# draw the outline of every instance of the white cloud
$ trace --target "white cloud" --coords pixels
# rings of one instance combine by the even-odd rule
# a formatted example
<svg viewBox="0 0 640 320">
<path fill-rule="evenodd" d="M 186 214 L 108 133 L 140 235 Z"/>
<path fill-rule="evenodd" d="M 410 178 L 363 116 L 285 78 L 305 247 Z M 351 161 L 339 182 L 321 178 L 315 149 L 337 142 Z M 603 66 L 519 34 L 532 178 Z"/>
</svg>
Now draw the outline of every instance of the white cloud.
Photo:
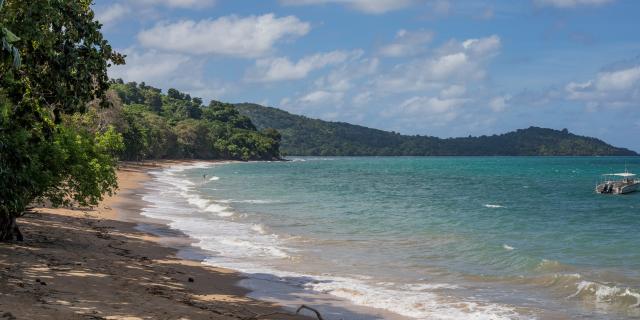
<svg viewBox="0 0 640 320">
<path fill-rule="evenodd" d="M 459 52 L 452 54 L 446 55 L 430 61 L 426 62 L 426 71 L 429 71 L 431 75 L 434 79 L 444 79 L 449 77 L 455 74 L 464 69 L 467 64 L 468 66 L 469 60 L 467 54 L 463 52 Z"/>
<path fill-rule="evenodd" d="M 280 0 L 280 3 L 284 5 L 309 5 L 332 4 L 344 4 L 355 10 L 369 14 L 380 14 L 409 7 L 417 1 L 413 0 Z"/>
<path fill-rule="evenodd" d="M 611 72 L 604 72 L 599 74 L 597 79 L 595 85 L 598 90 L 616 91 L 629 89 L 636 85 L 640 79 L 640 66 L 635 66 L 630 68 Z"/>
<path fill-rule="evenodd" d="M 452 85 L 448 87 L 441 90 L 440 96 L 446 99 L 457 98 L 465 95 L 466 93 L 466 87 L 462 85 Z"/>
<path fill-rule="evenodd" d="M 477 55 L 485 56 L 486 55 L 490 55 L 497 52 L 501 45 L 501 40 L 497 35 L 493 35 L 486 38 L 474 39 L 470 39 L 463 41 L 462 45 L 465 49 Z"/>
<path fill-rule="evenodd" d="M 288 37 L 298 37 L 307 34 L 310 29 L 310 25 L 294 16 L 289 16 L 278 18 L 272 13 L 259 16 L 238 17 L 233 15 L 223 17 L 213 20 L 209 19 L 198 21 L 186 20 L 170 24 L 159 24 L 150 29 L 141 31 L 138 35 L 139 42 L 145 47 L 170 51 L 194 54 L 226 55 L 240 57 L 259 57 L 271 51 L 276 43 Z"/>
<path fill-rule="evenodd" d="M 301 103 L 308 105 L 317 105 L 336 104 L 341 102 L 344 94 L 341 92 L 332 92 L 321 90 L 317 90 L 319 91 L 314 91 L 305 95 L 298 100 Z"/>
<path fill-rule="evenodd" d="M 499 112 L 503 111 L 507 108 L 508 104 L 508 102 L 507 102 L 510 98 L 510 96 L 496 96 L 489 101 L 489 107 L 495 112 Z"/>
<path fill-rule="evenodd" d="M 396 65 L 391 72 L 381 75 L 375 79 L 376 86 L 380 92 L 393 93 L 416 91 L 434 90 L 455 84 L 462 84 L 480 80 L 485 77 L 487 61 L 498 53 L 501 45 L 500 38 L 495 35 L 486 38 L 470 39 L 460 42 L 451 40 L 428 56 Z"/>
<path fill-rule="evenodd" d="M 396 122 L 412 125 L 428 123 L 432 125 L 441 126 L 455 119 L 465 113 L 463 107 L 473 100 L 466 96 L 466 87 L 459 85 L 453 85 L 443 89 L 436 95 L 430 96 L 426 95 L 409 97 L 400 104 L 389 107 L 382 111 L 381 116 L 389 118 L 394 118 Z"/>
<path fill-rule="evenodd" d="M 125 17 L 131 10 L 129 7 L 119 3 L 117 3 L 110 6 L 104 8 L 100 8 L 96 10 L 96 20 L 100 21 L 103 25 L 108 26 L 113 23 Z"/>
<path fill-rule="evenodd" d="M 96 16 L 96 20 L 100 21 L 106 28 L 111 27 L 114 23 L 127 17 L 134 13 L 145 16 L 153 16 L 155 11 L 153 10 L 155 7 L 162 6 L 170 8 L 191 9 L 197 9 L 210 7 L 216 4 L 216 0 L 122 0 L 118 1 L 114 1 L 108 5 L 98 5 L 94 7 L 94 9 Z"/>
<path fill-rule="evenodd" d="M 354 50 L 349 53 L 349 58 L 333 67 L 329 73 L 316 79 L 308 90 L 291 98 L 285 98 L 281 100 L 280 106 L 293 112 L 318 116 L 325 119 L 330 119 L 329 114 L 342 116 L 344 121 L 349 118 L 354 120 L 362 119 L 363 114 L 355 111 L 353 107 L 359 107 L 364 105 L 373 97 L 373 93 L 361 87 L 361 80 L 366 79 L 378 70 L 379 60 L 375 58 L 362 57 L 362 50 Z M 352 95 L 348 100 L 353 103 L 345 104 L 346 97 Z M 363 90 L 356 93 L 352 92 L 359 89 Z"/>
<path fill-rule="evenodd" d="M 640 101 L 640 65 L 635 65 L 626 68 L 598 73 L 595 79 L 592 79 L 585 82 L 571 82 L 565 86 L 565 90 L 567 99 L 572 100 L 584 101 L 592 108 L 599 106 L 624 106 L 636 104 Z"/>
<path fill-rule="evenodd" d="M 362 51 L 356 50 L 358 54 L 354 54 L 354 57 L 345 63 L 341 64 L 335 68 L 328 75 L 318 78 L 315 82 L 315 88 L 320 89 L 334 91 L 340 91 L 344 92 L 353 88 L 357 84 L 354 82 L 373 74 L 378 70 L 379 64 L 379 60 L 376 58 L 361 58 Z"/>
<path fill-rule="evenodd" d="M 286 80 L 301 79 L 306 77 L 312 71 L 347 61 L 350 57 L 362 55 L 360 50 L 350 52 L 344 51 L 333 51 L 325 53 L 320 53 L 304 57 L 295 63 L 285 57 L 271 58 L 257 60 L 254 67 L 248 71 L 246 79 L 250 81 L 259 82 L 269 82 Z"/>
<path fill-rule="evenodd" d="M 403 29 L 398 31 L 393 42 L 380 48 L 379 53 L 384 56 L 393 57 L 401 57 L 415 55 L 424 52 L 426 45 L 432 41 L 434 35 L 433 32 L 424 30 L 412 31 L 408 31 Z"/>
<path fill-rule="evenodd" d="M 422 96 L 414 96 L 405 100 L 399 105 L 395 105 L 384 110 L 379 114 L 383 117 L 391 120 L 391 122 L 404 127 L 424 126 L 426 124 L 432 126 L 443 126 L 458 118 L 462 115 L 462 108 L 469 100 L 462 98 L 455 98 L 449 99 L 440 97 Z"/>
<path fill-rule="evenodd" d="M 445 99 L 438 97 L 427 97 L 417 96 L 405 100 L 400 106 L 402 112 L 406 114 L 422 115 L 426 113 L 444 113 L 451 112 L 455 108 L 463 105 L 466 100 L 457 98 L 449 99 Z"/>
<path fill-rule="evenodd" d="M 133 0 L 141 4 L 152 5 L 162 5 L 175 8 L 202 8 L 212 6 L 217 2 L 214 0 Z"/>
<path fill-rule="evenodd" d="M 121 50 L 121 52 L 127 55 L 126 61 L 127 65 L 114 66 L 110 67 L 108 73 L 111 78 L 121 78 L 126 82 L 134 81 L 137 82 L 143 82 L 166 90 L 168 88 L 176 88 L 180 90 L 205 99 L 218 99 L 224 94 L 232 90 L 233 86 L 217 79 L 213 79 L 209 78 L 205 79 L 202 66 L 204 62 L 184 54 L 159 52 L 155 50 L 141 51 L 132 48 Z"/>
<path fill-rule="evenodd" d="M 121 52 L 127 55 L 126 60 L 126 65 L 113 66 L 109 70 L 109 76 L 112 78 L 121 78 L 127 81 L 135 81 L 137 82 L 148 81 L 152 79 L 165 79 L 169 78 L 178 71 L 181 70 L 192 62 L 188 56 L 180 54 L 163 53 L 152 50 L 141 53 L 131 49 L 126 49 Z"/>
<path fill-rule="evenodd" d="M 370 102 L 372 99 L 373 93 L 370 91 L 365 91 L 357 94 L 352 98 L 352 102 L 357 106 L 361 106 L 366 104 Z"/>
<path fill-rule="evenodd" d="M 583 6 L 597 6 L 607 4 L 612 2 L 615 0 L 534 0 L 535 4 L 542 7 L 546 6 L 560 8 L 573 8 Z"/>
</svg>

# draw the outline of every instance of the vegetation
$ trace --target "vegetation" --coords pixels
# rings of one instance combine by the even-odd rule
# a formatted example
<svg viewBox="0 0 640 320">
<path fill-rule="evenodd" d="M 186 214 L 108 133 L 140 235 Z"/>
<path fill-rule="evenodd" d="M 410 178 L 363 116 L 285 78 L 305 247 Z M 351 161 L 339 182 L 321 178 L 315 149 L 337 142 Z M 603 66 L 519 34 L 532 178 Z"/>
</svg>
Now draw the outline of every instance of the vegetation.
<svg viewBox="0 0 640 320">
<path fill-rule="evenodd" d="M 91 107 L 86 117 L 87 127 L 112 125 L 123 135 L 125 148 L 120 157 L 125 160 L 132 160 L 178 158 L 257 160 L 269 160 L 280 159 L 279 151 L 280 135 L 272 129 L 266 129 L 262 132 L 257 131 L 249 118 L 240 114 L 232 104 L 212 101 L 206 106 L 202 106 L 202 99 L 181 92 L 175 89 L 169 89 L 166 95 L 162 94 L 161 90 L 142 83 L 138 84 L 134 82 L 125 83 L 121 80 L 114 80 L 108 95 L 113 107 L 105 110 L 95 106 Z M 92 124 L 91 119 L 98 122 Z"/>
<path fill-rule="evenodd" d="M 444 139 L 426 136 L 410 136 L 339 122 L 329 122 L 291 114 L 280 109 L 245 103 L 236 105 L 241 114 L 248 116 L 258 128 L 276 128 L 282 135 L 282 152 L 289 155 L 338 156 L 472 156 L 490 155 L 515 156 L 540 155 L 544 156 L 593 155 L 638 155 L 634 152 L 626 149 L 613 147 L 598 139 L 571 134 L 566 130 L 556 130 L 534 127 L 504 134 L 488 136 Z"/>
<path fill-rule="evenodd" d="M 272 128 L 260 133 L 247 117 L 240 115 L 233 105 L 213 101 L 205 107 L 202 100 L 171 88 L 165 96 L 159 89 L 141 84 L 110 81 L 107 75 L 108 65 L 124 63 L 124 56 L 114 52 L 100 32 L 101 25 L 94 18 L 90 0 L 36 0 L 30 1 L 0 0 L 0 135 L 0 241 L 22 240 L 16 221 L 32 204 L 45 202 L 54 206 L 67 205 L 96 205 L 105 194 L 111 194 L 117 189 L 116 168 L 118 159 L 131 160 L 170 158 L 278 159 L 280 135 Z"/>
<path fill-rule="evenodd" d="M 0 1 L 0 24 L 2 48 L 0 52 L 0 169 L 0 241 L 22 238 L 15 221 L 31 203 L 45 199 L 56 205 L 75 203 L 82 205 L 96 205 L 104 193 L 112 193 L 117 186 L 115 172 L 116 160 L 114 156 L 122 146 L 122 140 L 111 126 L 99 131 L 91 132 L 70 122 L 68 116 L 77 112 L 82 112 L 89 101 L 103 98 L 108 85 L 107 69 L 108 63 L 124 63 L 123 57 L 112 50 L 99 31 L 101 25 L 94 21 L 89 1 L 36 0 L 30 1 Z"/>
</svg>

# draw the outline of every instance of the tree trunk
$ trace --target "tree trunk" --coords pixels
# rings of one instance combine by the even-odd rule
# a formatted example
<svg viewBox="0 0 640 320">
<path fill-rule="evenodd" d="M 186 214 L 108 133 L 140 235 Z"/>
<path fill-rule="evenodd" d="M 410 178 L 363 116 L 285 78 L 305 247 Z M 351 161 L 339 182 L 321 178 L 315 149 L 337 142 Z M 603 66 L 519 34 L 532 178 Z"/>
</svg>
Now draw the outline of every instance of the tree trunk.
<svg viewBox="0 0 640 320">
<path fill-rule="evenodd" d="M 17 224 L 15 215 L 5 215 L 0 215 L 0 241 L 4 242 L 5 241 L 11 241 L 15 240 L 19 241 L 23 241 L 23 237 L 19 229 Z"/>
</svg>

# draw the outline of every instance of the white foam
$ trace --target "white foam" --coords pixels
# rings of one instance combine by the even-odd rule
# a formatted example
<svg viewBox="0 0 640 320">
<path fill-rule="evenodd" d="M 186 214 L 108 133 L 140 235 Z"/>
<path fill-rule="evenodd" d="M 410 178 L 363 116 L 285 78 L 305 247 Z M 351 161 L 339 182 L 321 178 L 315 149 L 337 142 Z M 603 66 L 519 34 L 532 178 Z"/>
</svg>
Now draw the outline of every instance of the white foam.
<svg viewBox="0 0 640 320">
<path fill-rule="evenodd" d="M 265 230 L 263 225 L 261 224 L 254 224 L 251 226 L 251 230 L 255 231 L 261 234 L 267 234 L 267 232 Z"/>
<path fill-rule="evenodd" d="M 622 287 L 623 288 L 613 285 L 608 285 L 591 281 L 583 280 L 577 284 L 577 291 L 573 294 L 567 297 L 569 299 L 584 295 L 595 297 L 595 301 L 601 303 L 606 302 L 611 303 L 616 301 L 614 300 L 624 297 L 631 297 L 636 299 L 636 303 L 629 306 L 633 308 L 640 306 L 640 293 L 632 291 L 630 288 Z"/>
<path fill-rule="evenodd" d="M 447 289 L 457 289 L 453 284 L 422 283 L 403 286 L 397 284 L 377 285 L 369 283 L 374 280 L 367 277 L 341 277 L 324 275 L 314 276 L 283 271 L 267 267 L 270 261 L 278 261 L 291 258 L 292 249 L 286 247 L 284 242 L 278 236 L 268 233 L 262 225 L 236 222 L 221 217 L 229 213 L 233 214 L 230 208 L 220 204 L 221 202 L 203 198 L 197 193 L 192 182 L 181 177 L 180 172 L 196 166 L 190 165 L 154 173 L 155 179 L 149 182 L 149 193 L 142 198 L 151 204 L 142 211 L 144 215 L 168 220 L 170 227 L 179 230 L 198 241 L 193 245 L 216 254 L 204 261 L 213 265 L 230 268 L 247 273 L 247 276 L 281 282 L 308 290 L 332 295 L 358 305 L 384 309 L 401 315 L 418 319 L 475 319 L 479 320 L 518 319 L 524 318 L 509 306 L 482 302 L 470 299 L 462 300 L 441 296 L 435 291 Z"/>
<path fill-rule="evenodd" d="M 164 170 L 151 172 L 154 177 L 147 185 L 149 192 L 143 196 L 143 200 L 150 204 L 141 210 L 143 215 L 169 221 L 169 226 L 183 232 L 199 242 L 195 246 L 236 259 L 245 259 L 259 257 L 263 259 L 280 259 L 289 257 L 287 250 L 282 247 L 280 239 L 276 236 L 252 229 L 251 225 L 220 219 L 235 215 L 231 208 L 212 200 L 204 198 L 194 188 L 195 184 L 179 173 L 188 169 L 208 167 L 210 163 L 198 163 L 191 165 L 174 166 Z"/>
<path fill-rule="evenodd" d="M 514 250 L 514 247 L 510 246 L 507 244 L 503 244 L 503 247 L 504 249 L 509 251 Z"/>
<path fill-rule="evenodd" d="M 204 210 L 208 212 L 211 212 L 216 214 L 221 217 L 229 217 L 233 215 L 234 214 L 230 209 L 229 207 L 224 206 L 214 203 L 210 203 Z"/>
<path fill-rule="evenodd" d="M 260 204 L 267 204 L 278 203 L 278 201 L 272 200 L 258 200 L 260 199 L 253 200 L 251 199 L 245 200 L 227 199 L 224 199 L 220 200 L 216 200 L 217 202 L 224 203 L 241 203 Z"/>
<path fill-rule="evenodd" d="M 441 283 L 419 283 L 415 284 L 408 284 L 403 286 L 405 289 L 413 291 L 427 291 L 443 289 L 459 289 L 460 287 L 461 286 L 451 284 Z"/>
<path fill-rule="evenodd" d="M 429 290 L 451 288 L 457 288 L 453 285 L 441 284 L 430 284 L 417 285 L 413 288 L 423 290 L 412 290 L 402 287 L 391 287 L 394 283 L 386 283 L 382 285 L 371 285 L 364 281 L 352 278 L 341 277 L 313 276 L 243 265 L 233 264 L 224 266 L 239 269 L 250 277 L 280 283 L 284 282 L 291 285 L 341 298 L 358 305 L 382 309 L 404 316 L 417 319 L 451 320 L 456 319 L 496 320 L 509 319 L 527 319 L 527 317 L 519 314 L 511 307 L 485 303 L 477 301 L 450 301 Z M 216 264 L 217 260 L 209 260 L 209 263 Z"/>
<path fill-rule="evenodd" d="M 504 206 L 495 204 L 485 204 L 484 207 L 489 208 L 504 208 Z"/>
<path fill-rule="evenodd" d="M 220 179 L 219 177 L 215 176 L 212 177 L 208 180 L 211 181 L 216 181 Z"/>
</svg>

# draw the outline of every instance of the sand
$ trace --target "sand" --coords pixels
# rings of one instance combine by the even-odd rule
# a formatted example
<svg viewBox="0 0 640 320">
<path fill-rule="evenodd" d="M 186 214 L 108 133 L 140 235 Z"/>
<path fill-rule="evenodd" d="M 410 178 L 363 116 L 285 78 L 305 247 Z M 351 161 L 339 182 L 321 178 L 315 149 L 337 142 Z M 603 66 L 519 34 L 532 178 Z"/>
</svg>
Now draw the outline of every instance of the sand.
<svg viewBox="0 0 640 320">
<path fill-rule="evenodd" d="M 146 171 L 158 165 L 167 165 L 167 162 L 143 165 L 123 164 L 118 173 L 120 189 L 117 195 L 105 199 L 98 207 L 66 209 L 39 208 L 17 220 L 26 239 L 21 243 L 0 243 L 0 319 L 299 319 L 312 319 L 293 315 L 276 305 L 246 297 L 247 291 L 235 284 L 243 278 L 240 274 L 227 269 L 210 267 L 195 261 L 181 259 L 176 256 L 177 250 L 167 247 L 166 241 L 137 230 L 134 215 L 143 203 L 134 196 L 148 176 Z M 278 313 L 270 316 L 262 315 Z"/>
</svg>

